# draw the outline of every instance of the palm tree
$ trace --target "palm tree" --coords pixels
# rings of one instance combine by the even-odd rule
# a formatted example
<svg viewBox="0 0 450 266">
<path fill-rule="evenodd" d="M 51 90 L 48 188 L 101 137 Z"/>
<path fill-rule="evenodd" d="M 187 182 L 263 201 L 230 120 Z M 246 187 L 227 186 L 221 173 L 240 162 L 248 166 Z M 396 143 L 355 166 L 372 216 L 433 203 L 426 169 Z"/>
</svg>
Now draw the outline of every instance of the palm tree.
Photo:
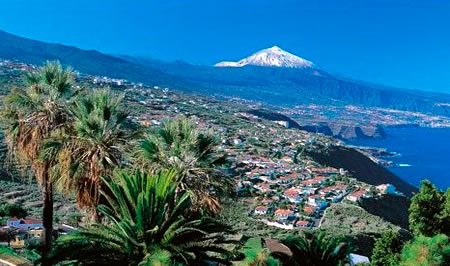
<svg viewBox="0 0 450 266">
<path fill-rule="evenodd" d="M 19 88 L 12 90 L 10 94 L 5 98 L 3 112 L 3 119 L 7 122 L 6 139 L 9 150 L 18 160 L 22 165 L 31 168 L 43 189 L 43 225 L 45 229 L 44 253 L 49 251 L 51 247 L 53 219 L 53 186 L 49 174 L 49 170 L 54 162 L 50 160 L 41 160 L 38 156 L 44 141 L 47 138 L 55 131 L 65 127 L 70 119 L 66 106 L 66 100 L 70 97 L 71 89 L 73 82 L 73 75 L 71 69 L 63 69 L 59 62 L 48 62 L 38 71 L 33 71 L 26 74 L 25 79 L 29 88 L 24 89 Z"/>
<path fill-rule="evenodd" d="M 125 151 L 125 144 L 130 142 L 136 134 L 130 133 L 122 127 L 128 115 L 120 109 L 120 105 L 123 97 L 106 90 L 97 90 L 82 94 L 75 99 L 70 109 L 74 121 L 70 130 L 62 133 L 57 132 L 45 142 L 41 156 L 45 158 L 55 158 L 56 163 L 52 169 L 52 175 L 55 183 L 62 191 L 69 192 L 75 191 L 78 205 L 82 208 L 86 208 L 93 213 L 94 220 L 98 220 L 96 209 L 100 199 L 101 177 L 111 175 L 114 169 L 121 165 L 122 156 Z"/>
<path fill-rule="evenodd" d="M 173 120 L 164 121 L 159 128 L 152 130 L 149 135 L 142 143 L 137 153 L 138 165 L 154 171 L 161 168 L 166 169 L 173 167 L 183 177 L 181 187 L 193 191 L 193 207 L 195 212 L 205 208 L 211 214 L 216 214 L 220 212 L 221 208 L 217 195 L 219 192 L 228 190 L 230 186 L 230 181 L 224 173 L 218 170 L 218 167 L 226 162 L 225 157 L 218 153 L 218 139 L 208 134 L 204 134 L 197 130 L 194 123 L 185 118 L 180 118 Z"/>
<path fill-rule="evenodd" d="M 51 263 L 71 262 L 86 265 L 169 265 L 169 262 L 193 265 L 202 265 L 206 260 L 230 264 L 220 258 L 220 254 L 225 252 L 222 246 L 224 240 L 221 233 L 231 231 L 228 226 L 218 223 L 214 219 L 205 217 L 197 219 L 183 216 L 185 209 L 190 207 L 190 192 L 179 190 L 180 177 L 173 171 L 161 171 L 155 177 L 137 170 L 134 175 L 130 175 L 123 171 L 117 171 L 113 179 L 102 178 L 106 188 L 101 192 L 107 200 L 108 206 L 99 205 L 98 210 L 105 216 L 104 223 L 96 223 L 90 228 L 82 229 L 59 239 L 56 244 L 50 256 Z"/>
<path fill-rule="evenodd" d="M 288 237 L 287 239 L 281 240 L 281 243 L 288 247 L 292 251 L 292 256 L 288 258 L 284 253 L 274 253 L 273 256 L 278 258 L 287 265 L 310 266 L 332 266 L 343 265 L 347 260 L 349 254 L 353 249 L 348 243 L 346 239 L 341 237 L 333 237 L 329 236 L 324 232 L 309 232 L 305 231 L 304 237 Z"/>
</svg>

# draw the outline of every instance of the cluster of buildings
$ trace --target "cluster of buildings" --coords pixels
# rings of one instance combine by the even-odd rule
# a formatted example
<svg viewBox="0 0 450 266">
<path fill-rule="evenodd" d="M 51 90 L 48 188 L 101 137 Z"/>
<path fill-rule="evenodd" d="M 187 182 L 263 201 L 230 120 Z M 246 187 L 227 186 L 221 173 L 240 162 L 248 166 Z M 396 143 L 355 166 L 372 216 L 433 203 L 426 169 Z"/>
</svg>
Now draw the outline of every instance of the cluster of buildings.
<svg viewBox="0 0 450 266">
<path fill-rule="evenodd" d="M 8 236 L 3 239 L 10 246 L 16 248 L 23 248 L 28 241 L 38 240 L 38 242 L 42 238 L 44 233 L 42 220 L 34 218 L 20 218 L 12 217 L 7 220 L 6 225 L 0 228 L 0 234 Z"/>
<path fill-rule="evenodd" d="M 6 225 L 0 227 L 0 234 L 2 237 L 2 242 L 7 242 L 6 244 L 14 248 L 24 248 L 26 244 L 31 241 L 41 241 L 44 236 L 44 229 L 43 224 L 41 219 L 33 218 L 23 218 L 11 217 L 6 221 Z M 65 224 L 57 224 L 54 229 L 57 235 L 63 235 L 77 229 L 73 227 Z"/>
<path fill-rule="evenodd" d="M 228 142 L 229 146 L 226 150 L 233 160 L 236 171 L 241 173 L 236 179 L 236 192 L 244 197 L 253 198 L 250 202 L 253 207 L 250 215 L 268 225 L 286 229 L 303 228 L 309 228 L 319 226 L 320 220 L 323 216 L 326 209 L 333 204 L 345 200 L 356 202 L 363 198 L 375 195 L 371 190 L 375 189 L 379 193 L 396 193 L 394 186 L 388 184 L 375 187 L 359 182 L 348 174 L 345 170 L 320 165 L 307 156 L 306 151 L 312 147 L 316 141 L 313 135 L 303 132 L 292 130 L 283 130 L 273 127 L 263 131 L 245 132 L 248 137 L 242 140 L 243 130 L 239 132 L 240 137 L 231 137 Z M 255 146 L 262 145 L 259 140 L 265 140 L 265 147 L 268 153 L 263 155 L 252 152 L 252 145 L 248 145 L 249 141 Z"/>
</svg>

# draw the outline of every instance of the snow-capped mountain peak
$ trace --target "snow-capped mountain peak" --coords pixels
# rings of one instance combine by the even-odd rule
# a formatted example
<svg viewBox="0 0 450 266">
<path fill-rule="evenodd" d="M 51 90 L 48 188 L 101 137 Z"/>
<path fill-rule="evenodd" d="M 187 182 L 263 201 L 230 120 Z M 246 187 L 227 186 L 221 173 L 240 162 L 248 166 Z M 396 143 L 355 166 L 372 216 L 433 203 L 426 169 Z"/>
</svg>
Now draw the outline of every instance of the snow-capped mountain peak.
<svg viewBox="0 0 450 266">
<path fill-rule="evenodd" d="M 250 65 L 272 67 L 278 67 L 301 68 L 309 68 L 314 67 L 313 63 L 283 50 L 277 46 L 273 46 L 273 47 L 262 50 L 252 55 L 237 62 L 231 62 L 227 61 L 218 63 L 214 66 L 219 67 L 241 67 L 246 65 Z"/>
</svg>

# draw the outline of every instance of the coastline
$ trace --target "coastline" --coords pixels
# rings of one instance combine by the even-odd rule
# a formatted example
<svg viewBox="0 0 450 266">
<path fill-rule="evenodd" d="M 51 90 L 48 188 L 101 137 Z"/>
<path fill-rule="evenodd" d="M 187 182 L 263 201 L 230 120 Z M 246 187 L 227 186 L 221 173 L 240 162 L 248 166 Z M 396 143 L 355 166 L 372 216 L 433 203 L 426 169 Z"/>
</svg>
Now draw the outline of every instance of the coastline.
<svg viewBox="0 0 450 266">
<path fill-rule="evenodd" d="M 446 150 L 450 149 L 450 127 L 425 127 L 417 126 L 397 127 L 386 127 L 388 135 L 386 139 L 374 139 L 370 140 L 364 139 L 346 141 L 345 144 L 360 150 L 374 149 L 375 150 L 387 151 L 392 156 L 377 156 L 377 154 L 368 154 L 370 158 L 387 168 L 387 169 L 415 187 L 419 187 L 421 179 L 429 179 L 434 183 L 442 190 L 446 190 L 450 185 L 450 178 L 444 174 L 450 172 L 450 159 L 446 154 Z M 393 163 L 385 163 L 390 160 Z"/>
</svg>

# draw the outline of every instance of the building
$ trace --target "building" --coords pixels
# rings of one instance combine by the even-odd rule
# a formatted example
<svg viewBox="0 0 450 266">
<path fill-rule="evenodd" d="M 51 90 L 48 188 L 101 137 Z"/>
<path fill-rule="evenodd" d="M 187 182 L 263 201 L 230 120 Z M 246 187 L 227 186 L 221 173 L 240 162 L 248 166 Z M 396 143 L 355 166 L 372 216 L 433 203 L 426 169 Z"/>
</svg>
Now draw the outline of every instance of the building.
<svg viewBox="0 0 450 266">
<path fill-rule="evenodd" d="M 302 199 L 299 194 L 298 191 L 291 189 L 287 189 L 289 190 L 285 190 L 284 195 L 290 202 L 295 203 L 301 203 Z"/>
<path fill-rule="evenodd" d="M 290 210 L 281 209 L 277 209 L 275 212 L 275 216 L 276 216 L 281 219 L 288 219 L 288 218 L 293 216 L 294 214 L 294 212 Z"/>
<path fill-rule="evenodd" d="M 305 212 L 307 214 L 314 214 L 316 212 L 317 208 L 314 206 L 306 206 L 305 208 L 304 206 L 303 212 Z"/>
<path fill-rule="evenodd" d="M 397 194 L 395 186 L 391 184 L 381 184 L 383 185 L 376 186 L 376 189 L 382 193 L 385 194 L 393 194 L 393 195 Z"/>
<path fill-rule="evenodd" d="M 260 215 L 266 215 L 269 208 L 265 206 L 257 206 L 255 209 L 255 214 Z"/>
<path fill-rule="evenodd" d="M 296 226 L 298 227 L 305 228 L 312 227 L 312 222 L 310 221 L 304 220 L 300 220 L 296 222 Z"/>
<path fill-rule="evenodd" d="M 7 222 L 7 226 L 25 230 L 29 230 L 31 228 L 35 228 L 33 229 L 39 228 L 43 228 L 43 225 L 42 220 L 33 218 L 29 218 L 19 219 L 15 217 L 11 217 Z"/>
<path fill-rule="evenodd" d="M 356 202 L 361 198 L 365 196 L 366 192 L 365 190 L 360 189 L 350 194 L 347 198 L 347 199 L 351 201 Z"/>
<path fill-rule="evenodd" d="M 28 235 L 28 239 L 42 239 L 42 238 L 44 235 L 44 230 L 42 229 L 30 229 L 30 231 L 29 229 L 27 233 Z"/>
</svg>

